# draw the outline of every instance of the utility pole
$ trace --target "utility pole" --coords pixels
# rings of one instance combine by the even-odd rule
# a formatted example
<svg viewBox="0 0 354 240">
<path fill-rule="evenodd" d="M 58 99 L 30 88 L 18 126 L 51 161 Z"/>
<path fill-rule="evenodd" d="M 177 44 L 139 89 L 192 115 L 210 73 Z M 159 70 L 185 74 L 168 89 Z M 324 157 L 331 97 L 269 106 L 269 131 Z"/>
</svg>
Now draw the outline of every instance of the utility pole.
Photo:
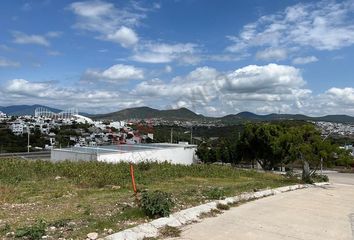
<svg viewBox="0 0 354 240">
<path fill-rule="evenodd" d="M 170 141 L 171 145 L 173 142 L 173 128 L 171 128 L 171 132 Z"/>
<path fill-rule="evenodd" d="M 323 157 L 321 157 L 320 167 L 321 175 L 323 174 Z M 325 136 L 325 138 L 321 141 L 323 142 L 332 134 L 334 130 L 332 130 L 332 132 L 331 130 L 327 136 Z"/>
<path fill-rule="evenodd" d="M 27 125 L 27 151 L 29 154 L 30 150 L 30 129 Z"/>
<path fill-rule="evenodd" d="M 192 131 L 193 127 L 191 127 L 191 131 L 190 134 L 191 132 L 190 139 L 190 144 L 192 145 L 193 144 L 192 139 L 193 141 L 193 132 Z"/>
</svg>

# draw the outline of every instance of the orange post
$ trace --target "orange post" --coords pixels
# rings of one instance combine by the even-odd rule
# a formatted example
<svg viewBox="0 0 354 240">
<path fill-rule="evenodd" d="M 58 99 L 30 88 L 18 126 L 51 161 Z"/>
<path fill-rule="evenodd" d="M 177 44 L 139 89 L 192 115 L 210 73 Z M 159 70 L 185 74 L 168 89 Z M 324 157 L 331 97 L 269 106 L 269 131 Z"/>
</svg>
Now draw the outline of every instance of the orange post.
<svg viewBox="0 0 354 240">
<path fill-rule="evenodd" d="M 130 172 L 132 180 L 132 184 L 135 195 L 137 192 L 137 190 L 135 181 L 134 172 L 134 168 L 132 163 L 130 163 Z"/>
</svg>

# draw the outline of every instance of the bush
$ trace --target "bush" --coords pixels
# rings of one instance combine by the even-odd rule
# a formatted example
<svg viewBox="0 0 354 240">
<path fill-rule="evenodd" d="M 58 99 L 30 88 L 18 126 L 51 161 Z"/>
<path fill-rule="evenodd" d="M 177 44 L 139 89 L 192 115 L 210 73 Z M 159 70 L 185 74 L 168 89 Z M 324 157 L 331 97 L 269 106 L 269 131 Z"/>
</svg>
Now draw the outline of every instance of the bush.
<svg viewBox="0 0 354 240">
<path fill-rule="evenodd" d="M 316 173 L 312 175 L 312 180 L 315 182 L 329 182 L 329 179 L 327 175 L 321 174 L 316 174 Z"/>
<path fill-rule="evenodd" d="M 203 195 L 208 199 L 212 200 L 216 200 L 223 199 L 225 196 L 225 192 L 222 188 L 214 187 L 215 188 L 211 188 L 203 191 Z"/>
<path fill-rule="evenodd" d="M 145 214 L 151 218 L 162 217 L 166 217 L 170 215 L 171 209 L 173 205 L 173 202 L 169 194 L 165 192 L 159 191 L 147 192 L 149 191 L 144 191 L 143 193 L 142 191 L 141 202 L 141 207 L 145 213 Z"/>
<path fill-rule="evenodd" d="M 19 238 L 23 237 L 27 237 L 25 238 L 33 240 L 38 240 L 42 238 L 45 234 L 46 223 L 42 220 L 38 220 L 36 224 L 31 226 L 17 229 L 15 233 L 15 237 Z"/>
</svg>

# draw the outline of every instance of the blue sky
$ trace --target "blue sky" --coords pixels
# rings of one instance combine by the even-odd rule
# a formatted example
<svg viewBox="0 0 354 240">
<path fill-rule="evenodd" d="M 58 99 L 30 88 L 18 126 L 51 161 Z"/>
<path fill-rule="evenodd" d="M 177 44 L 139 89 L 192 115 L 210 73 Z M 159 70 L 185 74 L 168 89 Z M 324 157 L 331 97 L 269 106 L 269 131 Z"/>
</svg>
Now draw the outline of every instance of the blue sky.
<svg viewBox="0 0 354 240">
<path fill-rule="evenodd" d="M 19 104 L 42 104 L 63 109 L 76 106 L 81 111 L 93 113 L 105 113 L 129 107 L 146 106 L 162 109 L 186 107 L 196 112 L 212 116 L 248 111 L 264 114 L 269 113 L 302 113 L 310 115 L 343 114 L 354 115 L 354 58 L 354 0 L 338 1 L 253 0 L 245 1 L 168 0 L 162 1 L 80 1 L 48 0 L 16 1 L 4 0 L 0 9 L 0 106 Z"/>
</svg>

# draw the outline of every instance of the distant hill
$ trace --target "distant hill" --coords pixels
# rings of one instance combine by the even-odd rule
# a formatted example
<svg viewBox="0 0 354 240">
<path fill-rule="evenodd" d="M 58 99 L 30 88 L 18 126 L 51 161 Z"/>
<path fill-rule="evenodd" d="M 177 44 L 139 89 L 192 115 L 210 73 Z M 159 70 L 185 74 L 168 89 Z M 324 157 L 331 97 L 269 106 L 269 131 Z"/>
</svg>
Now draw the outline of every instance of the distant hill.
<svg viewBox="0 0 354 240">
<path fill-rule="evenodd" d="M 354 117 L 346 115 L 329 115 L 318 117 L 312 117 L 300 114 L 275 114 L 275 113 L 264 115 L 260 115 L 250 112 L 242 112 L 235 114 L 231 114 L 221 117 L 207 117 L 200 114 L 197 114 L 186 108 L 164 110 L 160 110 L 148 107 L 144 107 L 128 108 L 115 112 L 104 114 L 98 114 L 96 115 L 84 113 L 78 113 L 93 119 L 106 120 L 116 120 L 139 119 L 161 118 L 162 119 L 171 121 L 176 120 L 189 121 L 193 120 L 200 121 L 219 121 L 225 124 L 236 124 L 248 121 L 256 122 L 263 121 L 294 120 L 307 121 L 321 121 L 354 124 Z M 35 108 L 43 107 L 53 112 L 58 113 L 62 111 L 62 110 L 57 109 L 41 105 L 12 105 L 14 106 L 2 107 L 0 105 L 0 110 L 10 116 L 29 115 L 34 115 Z"/>
<path fill-rule="evenodd" d="M 320 117 L 312 117 L 300 114 L 277 114 L 259 115 L 249 112 L 241 112 L 237 114 L 232 114 L 219 118 L 225 123 L 234 123 L 248 121 L 266 121 L 287 120 L 291 120 L 314 121 L 336 122 L 340 123 L 354 123 L 354 117 L 346 115 L 328 115 Z"/>
<path fill-rule="evenodd" d="M 0 111 L 7 114 L 7 115 L 11 116 L 30 115 L 34 115 L 35 109 L 39 107 L 43 107 L 55 113 L 58 113 L 62 111 L 62 110 L 57 109 L 41 105 L 11 105 L 13 106 L 1 107 L 0 105 Z"/>
<path fill-rule="evenodd" d="M 124 120 L 129 119 L 143 119 L 156 118 L 160 118 L 168 120 L 198 120 L 205 119 L 204 115 L 199 115 L 193 112 L 186 108 L 175 109 L 167 110 L 161 110 L 155 109 L 148 107 L 139 107 L 135 108 L 130 108 L 106 114 L 101 114 L 93 116 L 93 118 L 98 119 Z"/>
</svg>

